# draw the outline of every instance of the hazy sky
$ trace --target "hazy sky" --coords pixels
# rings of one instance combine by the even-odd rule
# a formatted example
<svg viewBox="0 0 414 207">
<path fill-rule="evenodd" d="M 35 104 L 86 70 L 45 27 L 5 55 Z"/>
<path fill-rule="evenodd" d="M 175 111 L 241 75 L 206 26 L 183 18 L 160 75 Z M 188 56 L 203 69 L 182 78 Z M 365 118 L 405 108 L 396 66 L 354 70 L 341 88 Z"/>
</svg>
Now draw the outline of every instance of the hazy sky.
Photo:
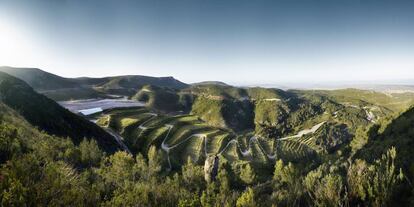
<svg viewBox="0 0 414 207">
<path fill-rule="evenodd" d="M 224 0 L 150 0 L 146 1 L 86 0 L 0 0 L 0 65 L 27 67 L 37 67 L 66 77 L 87 76 L 103 76 L 127 74 L 136 74 L 156 76 L 173 76 L 185 82 L 195 82 L 205 80 L 218 80 L 236 84 L 242 84 L 298 82 L 382 81 L 389 80 L 414 79 L 414 1 L 348 0 L 286 0 L 282 1 Z"/>
</svg>

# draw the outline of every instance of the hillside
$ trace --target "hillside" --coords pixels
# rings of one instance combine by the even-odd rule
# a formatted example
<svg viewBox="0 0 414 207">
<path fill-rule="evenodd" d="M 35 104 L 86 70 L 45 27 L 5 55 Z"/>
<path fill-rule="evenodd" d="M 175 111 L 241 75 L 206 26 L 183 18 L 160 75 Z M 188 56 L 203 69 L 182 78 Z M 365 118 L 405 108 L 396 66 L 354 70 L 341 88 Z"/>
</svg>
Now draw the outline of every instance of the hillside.
<svg viewBox="0 0 414 207">
<path fill-rule="evenodd" d="M 239 131 L 256 129 L 256 132 L 265 130 L 270 132 L 270 136 L 282 135 L 294 131 L 296 127 L 306 123 L 311 119 L 318 119 L 318 117 L 328 116 L 337 119 L 341 122 L 346 122 L 354 131 L 358 125 L 365 125 L 369 122 L 373 122 L 380 117 L 386 116 L 399 111 L 407 107 L 409 103 L 413 103 L 414 99 L 413 95 L 390 97 L 381 93 L 372 94 L 368 91 L 356 90 L 353 97 L 344 95 L 351 94 L 346 91 L 301 91 L 293 90 L 285 91 L 276 89 L 254 88 L 240 88 L 228 86 L 205 85 L 203 86 L 195 86 L 183 90 L 182 92 L 191 95 L 193 100 L 191 113 L 200 117 L 208 123 L 220 127 L 227 127 Z M 372 98 L 366 96 L 367 92 Z"/>
<path fill-rule="evenodd" d="M 0 71 L 8 74 L 20 79 L 24 81 L 36 90 L 42 91 L 49 90 L 53 90 L 79 87 L 77 83 L 69 78 L 65 78 L 46 72 L 36 68 L 22 68 L 4 67 L 0 67 Z"/>
<path fill-rule="evenodd" d="M 313 129 L 308 131 L 305 130 L 301 133 L 308 136 L 297 135 L 289 137 L 268 139 L 251 133 L 242 134 L 238 134 L 226 129 L 212 126 L 201 120 L 197 116 L 189 115 L 168 115 L 151 111 L 146 108 L 131 108 L 127 109 L 116 109 L 105 112 L 101 114 L 97 123 L 105 128 L 109 128 L 118 133 L 123 137 L 127 146 L 134 154 L 139 153 L 146 154 L 152 146 L 162 149 L 163 153 L 161 154 L 164 167 L 168 168 L 179 169 L 182 165 L 186 163 L 188 157 L 198 164 L 202 164 L 208 156 L 218 156 L 222 159 L 235 164 L 249 162 L 268 169 L 261 171 L 261 175 L 268 175 L 269 164 L 273 162 L 276 157 L 280 159 L 302 161 L 315 157 L 316 152 L 321 150 L 316 147 L 322 144 L 317 143 L 313 143 L 312 148 L 307 141 L 324 123 L 320 124 Z M 318 135 L 318 140 L 326 140 L 325 133 L 321 131 Z M 342 140 L 338 144 L 342 144 Z"/>
<path fill-rule="evenodd" d="M 225 149 L 223 153 L 226 160 L 237 163 L 247 161 L 261 165 L 271 162 L 274 156 L 290 161 L 301 162 L 308 159 L 319 160 L 341 158 L 337 155 L 338 151 L 344 156 L 351 155 L 357 148 L 361 133 L 389 118 L 394 116 L 414 100 L 413 94 L 406 94 L 402 96 L 389 96 L 382 93 L 352 89 L 328 91 L 313 91 L 293 90 L 285 91 L 276 89 L 254 88 L 239 88 L 230 86 L 210 85 L 198 85 L 180 90 L 150 86 L 144 86 L 133 98 L 147 103 L 146 108 L 107 111 L 100 117 L 98 122 L 101 126 L 113 129 L 124 137 L 128 146 L 134 153 L 145 152 L 153 145 L 161 148 L 163 138 L 170 137 L 173 144 L 179 144 L 179 150 L 169 157 L 170 161 L 177 167 L 183 164 L 188 156 L 200 161 L 206 159 L 206 153 L 214 155 Z M 174 111 L 185 109 L 190 109 L 189 114 L 174 115 Z M 248 156 L 242 154 L 248 151 L 252 153 Z M 205 149 L 201 145 L 208 145 Z M 391 147 L 387 146 L 384 150 Z"/>
<path fill-rule="evenodd" d="M 403 112 L 398 116 L 390 120 L 385 121 L 373 127 L 371 132 L 367 138 L 367 143 L 359 152 L 357 156 L 362 157 L 368 160 L 374 160 L 379 154 L 383 153 L 392 146 L 396 147 L 399 153 L 397 160 L 399 165 L 410 171 L 410 175 L 414 175 L 414 164 L 411 158 L 414 152 L 414 107 L 411 108 L 404 112 Z"/>
<path fill-rule="evenodd" d="M 114 94 L 128 95 L 129 96 L 135 94 L 137 90 L 141 89 L 144 85 L 154 85 L 154 86 L 170 88 L 175 89 L 182 89 L 187 87 L 187 84 L 181 82 L 177 80 L 172 77 L 154 77 L 134 75 L 126 76 L 109 77 L 107 81 L 96 85 L 93 87 L 99 91 L 102 91 L 107 93 Z"/>
<path fill-rule="evenodd" d="M 204 85 L 216 85 L 225 86 L 229 86 L 229 85 L 223 82 L 219 81 L 203 81 L 201 82 L 194 83 L 190 84 L 193 86 Z"/>
<path fill-rule="evenodd" d="M 91 86 L 78 81 L 77 79 L 65 78 L 52 74 L 36 68 L 22 68 L 4 67 L 0 67 L 0 72 L 4 72 L 15 77 L 24 81 L 34 89 L 38 92 L 43 94 L 52 99 L 58 101 L 76 99 L 101 98 L 107 97 L 106 95 L 95 90 Z"/>
<path fill-rule="evenodd" d="M 187 95 L 188 94 L 179 93 L 179 90 L 171 88 L 160 87 L 151 85 L 144 86 L 134 95 L 130 99 L 140 101 L 146 103 L 147 107 L 158 110 L 166 112 L 166 113 L 171 112 L 188 112 L 189 109 L 191 109 L 192 97 Z"/>
<path fill-rule="evenodd" d="M 162 138 L 170 135 L 173 143 L 181 143 L 180 148 L 187 150 L 180 151 L 179 158 L 171 157 L 178 167 L 184 162 L 187 156 L 197 157 L 197 160 L 205 158 L 205 153 L 216 154 L 221 150 L 229 150 L 226 160 L 237 161 L 248 160 L 263 164 L 268 162 L 270 157 L 277 156 L 285 159 L 298 161 L 305 158 L 312 158 L 316 154 L 323 157 L 327 154 L 333 153 L 341 147 L 347 147 L 359 127 L 369 127 L 374 120 L 369 120 L 366 109 L 346 106 L 342 105 L 322 96 L 280 91 L 272 89 L 242 89 L 227 87 L 215 86 L 211 88 L 204 86 L 180 91 L 193 98 L 190 114 L 173 115 L 160 111 L 160 106 L 155 106 L 156 99 L 166 107 L 178 106 L 179 97 L 176 92 L 149 86 L 145 86 L 134 98 L 147 102 L 147 108 L 133 109 L 121 109 L 108 111 L 100 116 L 98 122 L 101 126 L 110 128 L 119 133 L 124 137 L 129 148 L 136 152 L 144 152 L 153 145 L 160 147 Z M 244 156 L 237 151 L 258 150 L 250 157 Z M 257 99 L 249 97 L 240 99 L 244 94 L 250 94 Z M 203 142 L 208 145 L 207 150 L 202 148 Z M 232 145 L 233 139 L 238 141 L 238 145 Z M 169 126 L 175 126 L 171 132 Z M 204 135 L 209 139 L 203 140 Z M 167 97 L 164 93 L 171 93 Z M 164 99 L 171 96 L 168 100 Z"/>
<path fill-rule="evenodd" d="M 68 136 L 76 143 L 80 143 L 84 137 L 96 139 L 99 145 L 108 152 L 112 152 L 118 150 L 119 148 L 113 137 L 97 126 L 89 121 L 72 113 L 65 109 L 55 102 L 44 96 L 35 92 L 30 86 L 23 81 L 13 77 L 0 71 L 0 101 L 20 113 L 28 122 L 42 130 L 54 135 L 65 137 Z"/>
<path fill-rule="evenodd" d="M 24 68 L 0 67 L 0 71 L 7 73 L 26 82 L 27 83 L 38 92 L 43 94 L 56 101 L 61 101 L 75 99 L 106 98 L 110 95 L 123 95 L 132 96 L 145 85 L 152 85 L 160 87 L 164 87 L 174 89 L 182 89 L 188 87 L 188 85 L 177 80 L 172 77 L 155 77 L 135 75 L 121 76 L 98 78 L 80 77 L 82 78 L 64 78 L 44 71 L 36 68 Z"/>
</svg>

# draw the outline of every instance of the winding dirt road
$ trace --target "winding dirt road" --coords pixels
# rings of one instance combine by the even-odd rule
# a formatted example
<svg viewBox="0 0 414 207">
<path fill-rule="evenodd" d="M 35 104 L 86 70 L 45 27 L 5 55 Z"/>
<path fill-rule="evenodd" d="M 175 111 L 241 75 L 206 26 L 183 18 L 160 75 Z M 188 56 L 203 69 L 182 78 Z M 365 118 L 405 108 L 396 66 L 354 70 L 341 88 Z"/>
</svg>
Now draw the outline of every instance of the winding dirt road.
<svg viewBox="0 0 414 207">
<path fill-rule="evenodd" d="M 208 134 L 201 134 L 199 133 L 190 135 L 186 138 L 178 143 L 171 146 L 167 145 L 166 142 L 168 139 L 171 131 L 174 125 L 165 124 L 165 127 L 168 127 L 168 131 L 161 145 L 162 150 L 164 150 L 167 154 L 167 158 L 169 166 L 170 171 L 172 167 L 169 154 L 171 149 L 173 149 L 187 141 L 192 138 L 202 138 L 204 143 L 204 152 L 205 156 L 208 156 L 207 147 L 207 143 L 206 139 Z M 252 144 L 253 142 L 257 142 L 258 145 L 261 150 L 268 158 L 272 160 L 276 159 L 276 151 L 272 154 L 266 153 L 263 147 L 258 140 L 257 136 L 253 136 L 248 140 L 248 145 L 246 150 L 242 150 L 240 143 L 235 139 L 230 140 L 226 145 L 217 155 L 222 155 L 228 148 L 232 144 L 236 144 L 237 148 L 243 156 L 247 156 L 251 154 Z M 285 137 L 277 139 L 277 141 L 281 141 L 295 138 L 299 138 L 305 135 L 315 133 L 325 122 L 321 122 L 310 129 L 306 129 L 301 131 L 297 134 L 292 136 Z"/>
</svg>

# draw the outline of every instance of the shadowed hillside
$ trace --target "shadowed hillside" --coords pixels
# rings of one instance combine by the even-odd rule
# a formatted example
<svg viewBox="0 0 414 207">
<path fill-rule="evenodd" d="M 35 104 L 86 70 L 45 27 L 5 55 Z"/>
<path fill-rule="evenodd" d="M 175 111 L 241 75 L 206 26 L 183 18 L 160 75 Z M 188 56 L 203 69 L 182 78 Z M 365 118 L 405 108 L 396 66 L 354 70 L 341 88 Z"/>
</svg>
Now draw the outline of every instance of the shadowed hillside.
<svg viewBox="0 0 414 207">
<path fill-rule="evenodd" d="M 1 72 L 0 75 L 0 101 L 17 111 L 31 124 L 51 134 L 64 137 L 69 136 L 75 143 L 79 143 L 85 137 L 96 139 L 99 145 L 104 149 L 112 152 L 119 149 L 113 137 L 107 133 L 102 129 L 89 121 L 72 113 L 65 109 L 55 102 L 44 96 L 35 92 L 32 88 L 23 81 Z"/>
<path fill-rule="evenodd" d="M 69 88 L 74 88 L 79 87 L 77 83 L 69 78 L 65 78 L 46 72 L 36 68 L 22 68 L 4 67 L 0 67 L 0 71 L 6 73 L 20 79 L 24 81 L 36 90 L 42 91 L 47 90 L 51 90 Z"/>
<path fill-rule="evenodd" d="M 399 155 L 397 158 L 398 164 L 411 171 L 411 175 L 414 175 L 414 164 L 412 158 L 413 153 L 414 155 L 414 107 L 412 107 L 406 111 L 402 113 L 397 117 L 389 121 L 385 121 L 379 125 L 373 126 L 370 133 L 368 138 L 368 142 L 359 152 L 359 156 L 372 161 L 382 153 L 392 146 L 395 146 L 399 153 Z"/>
</svg>

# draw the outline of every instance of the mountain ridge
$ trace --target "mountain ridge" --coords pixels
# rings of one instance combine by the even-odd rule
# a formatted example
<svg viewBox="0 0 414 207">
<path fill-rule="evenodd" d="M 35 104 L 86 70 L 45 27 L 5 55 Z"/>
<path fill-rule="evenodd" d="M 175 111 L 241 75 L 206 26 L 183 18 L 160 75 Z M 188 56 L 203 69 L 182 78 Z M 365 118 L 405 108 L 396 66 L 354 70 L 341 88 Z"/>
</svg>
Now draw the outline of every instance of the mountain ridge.
<svg viewBox="0 0 414 207">
<path fill-rule="evenodd" d="M 81 99 L 89 97 L 96 98 L 103 98 L 108 97 L 104 94 L 112 93 L 120 95 L 126 95 L 130 96 L 136 93 L 136 91 L 146 85 L 153 85 L 161 87 L 167 87 L 177 89 L 182 89 L 190 86 L 170 76 L 162 77 L 155 77 L 140 75 L 135 75 L 113 76 L 98 78 L 83 77 L 77 78 L 66 78 L 42 70 L 37 68 L 17 68 L 6 66 L 2 67 L 0 67 L 0 71 L 7 73 L 26 82 L 37 91 L 57 101 L 75 99 Z"/>
</svg>

